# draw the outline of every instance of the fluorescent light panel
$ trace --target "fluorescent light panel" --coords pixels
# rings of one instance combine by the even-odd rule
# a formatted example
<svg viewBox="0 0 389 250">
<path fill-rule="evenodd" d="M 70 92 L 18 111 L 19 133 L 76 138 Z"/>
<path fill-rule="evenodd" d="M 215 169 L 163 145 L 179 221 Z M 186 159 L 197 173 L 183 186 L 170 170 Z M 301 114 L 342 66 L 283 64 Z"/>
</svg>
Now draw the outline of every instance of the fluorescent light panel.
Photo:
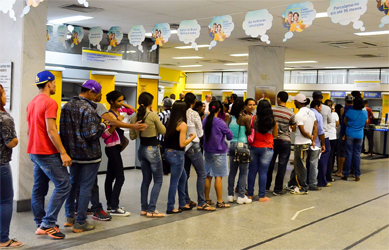
<svg viewBox="0 0 389 250">
<path fill-rule="evenodd" d="M 240 54 L 230 54 L 230 56 L 235 57 L 245 57 L 249 55 L 248 53 L 242 53 Z"/>
<path fill-rule="evenodd" d="M 325 67 L 323 68 L 330 69 L 343 69 L 354 68 L 358 68 L 355 66 L 342 66 L 336 67 L 330 66 L 332 67 Z"/>
<path fill-rule="evenodd" d="M 193 49 L 193 47 L 191 46 L 181 46 L 177 47 L 174 48 L 178 49 Z M 197 45 L 197 48 L 205 48 L 211 46 L 207 44 L 202 44 L 204 45 Z"/>
<path fill-rule="evenodd" d="M 248 65 L 247 61 L 246 63 L 227 63 L 223 65 L 232 66 L 247 65 Z"/>
<path fill-rule="evenodd" d="M 78 15 L 76 16 L 75 16 L 63 18 L 55 19 L 51 20 L 50 19 L 48 23 L 51 24 L 61 24 L 80 21 L 92 19 L 95 17 L 86 16 Z"/>
<path fill-rule="evenodd" d="M 171 59 L 201 59 L 204 57 L 196 56 L 190 56 L 186 57 L 174 57 Z"/>
<path fill-rule="evenodd" d="M 376 31 L 368 32 L 354 33 L 355 35 L 362 36 L 368 36 L 381 35 L 385 35 L 389 34 L 389 30 L 385 30 L 383 31 Z"/>
<path fill-rule="evenodd" d="M 299 64 L 314 63 L 319 63 L 316 61 L 291 61 L 289 62 L 284 62 L 287 64 Z"/>
<path fill-rule="evenodd" d="M 201 67 L 204 65 L 195 64 L 197 65 L 187 65 L 177 66 L 180 67 L 184 68 L 187 67 Z"/>
<path fill-rule="evenodd" d="M 316 18 L 321 18 L 328 17 L 328 13 L 326 12 L 320 12 L 322 13 L 317 13 L 316 16 Z"/>
</svg>

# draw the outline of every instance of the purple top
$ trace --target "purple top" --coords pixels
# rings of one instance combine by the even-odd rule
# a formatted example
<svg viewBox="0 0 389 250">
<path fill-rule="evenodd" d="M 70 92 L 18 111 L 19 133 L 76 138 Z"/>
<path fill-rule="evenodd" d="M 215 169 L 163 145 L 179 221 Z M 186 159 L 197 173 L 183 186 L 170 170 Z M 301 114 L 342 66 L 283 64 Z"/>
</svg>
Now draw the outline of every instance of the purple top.
<svg viewBox="0 0 389 250">
<path fill-rule="evenodd" d="M 223 120 L 225 120 L 226 114 L 223 112 L 219 112 L 218 116 L 217 117 Z"/>
<path fill-rule="evenodd" d="M 207 139 L 205 133 L 204 134 L 204 144 L 203 142 L 204 151 L 210 153 L 214 153 L 219 154 L 228 152 L 228 148 L 226 143 L 225 140 L 225 136 L 228 141 L 229 141 L 233 139 L 233 134 L 226 124 L 223 120 L 217 117 L 214 117 L 212 127 L 211 135 L 209 139 Z M 205 129 L 205 125 L 208 118 L 208 117 L 203 120 L 203 129 Z"/>
</svg>

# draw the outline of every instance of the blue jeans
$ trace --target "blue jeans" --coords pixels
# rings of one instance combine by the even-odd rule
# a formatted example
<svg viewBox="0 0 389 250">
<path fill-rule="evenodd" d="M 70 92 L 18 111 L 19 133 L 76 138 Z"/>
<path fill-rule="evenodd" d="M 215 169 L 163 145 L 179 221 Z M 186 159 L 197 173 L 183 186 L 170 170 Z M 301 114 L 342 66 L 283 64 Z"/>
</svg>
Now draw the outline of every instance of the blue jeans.
<svg viewBox="0 0 389 250">
<path fill-rule="evenodd" d="M 32 192 L 31 203 L 34 219 L 37 226 L 48 227 L 55 227 L 58 215 L 58 214 L 71 189 L 69 174 L 66 167 L 62 167 L 62 162 L 59 154 L 47 155 L 30 154 L 30 158 L 34 164 L 34 183 Z M 50 180 L 52 181 L 55 187 L 47 207 L 46 213 L 44 207 L 45 203 L 45 197 L 48 193 Z"/>
<path fill-rule="evenodd" d="M 275 181 L 274 192 L 280 192 L 283 190 L 284 186 L 283 187 L 284 177 L 286 172 L 287 164 L 288 164 L 291 150 L 291 142 L 276 139 L 275 141 L 274 139 L 274 152 L 269 168 L 268 172 L 267 177 L 266 189 L 269 190 L 271 186 L 274 167 L 278 155 L 278 162 L 277 173 Z"/>
<path fill-rule="evenodd" d="M 138 152 L 138 157 L 140 161 L 143 178 L 141 186 L 141 210 L 144 211 L 154 212 L 156 209 L 156 205 L 160 192 L 163 180 L 163 169 L 160 151 L 158 146 L 146 146 L 140 145 Z M 154 184 L 151 191 L 150 195 L 150 199 L 148 203 L 148 199 L 149 187 L 152 180 L 154 180 Z"/>
<path fill-rule="evenodd" d="M 249 165 L 248 182 L 248 196 L 254 196 L 254 191 L 255 179 L 258 172 L 259 176 L 259 198 L 265 198 L 265 191 L 267 178 L 267 174 L 268 170 L 273 154 L 273 149 L 269 148 L 261 148 L 251 147 L 251 161 Z"/>
<path fill-rule="evenodd" d="M 197 174 L 197 180 L 196 185 L 198 197 L 198 206 L 203 206 L 205 203 L 205 184 L 206 174 L 205 170 L 204 165 L 203 155 L 201 151 L 200 143 L 194 142 L 190 148 L 186 151 L 185 156 L 185 170 L 187 178 L 185 189 L 186 196 L 185 199 L 187 204 L 189 204 L 191 200 L 189 196 L 188 189 L 188 180 L 190 176 L 190 168 L 192 164 Z"/>
<path fill-rule="evenodd" d="M 319 156 L 321 151 L 319 150 L 312 150 L 311 147 L 308 151 L 307 160 L 306 159 L 307 178 L 307 183 L 309 187 L 317 187 L 318 183 L 318 170 Z"/>
<path fill-rule="evenodd" d="M 329 138 L 325 138 L 325 145 L 326 149 L 325 152 L 323 152 L 319 160 L 318 167 L 318 178 L 317 176 L 318 182 L 318 186 L 320 187 L 324 187 L 328 184 L 326 175 L 327 173 L 327 167 L 331 152 L 331 146 Z"/>
<path fill-rule="evenodd" d="M 239 168 L 239 172 L 238 185 L 237 185 L 239 192 L 239 197 L 244 198 L 245 194 L 245 188 L 247 183 L 248 167 L 249 163 L 238 163 L 233 161 L 237 144 L 235 142 L 231 142 L 229 154 L 230 164 L 230 170 L 228 178 L 228 195 L 233 197 L 234 193 L 234 188 L 235 178 L 238 170 Z"/>
<path fill-rule="evenodd" d="M 359 139 L 353 138 L 349 136 L 346 136 L 346 152 L 345 161 L 343 169 L 343 176 L 348 177 L 352 163 L 355 168 L 355 177 L 359 177 L 361 175 L 360 168 L 360 157 L 363 139 Z"/>
<path fill-rule="evenodd" d="M 4 164 L 0 166 L 0 191 L 1 189 L 0 196 L 0 242 L 3 243 L 9 241 L 9 231 L 13 209 L 13 199 L 14 195 L 13 188 L 12 173 L 11 168 L 9 163 Z"/>
<path fill-rule="evenodd" d="M 91 200 L 92 190 L 97 174 L 100 164 L 100 162 L 96 163 L 90 163 L 86 164 L 74 163 L 70 166 L 70 179 L 72 184 L 72 188 L 66 201 L 65 206 L 65 213 L 66 217 L 74 218 L 75 214 L 76 206 L 76 198 L 78 190 L 79 189 L 78 203 L 76 223 L 84 224 L 87 218 L 86 214 L 88 207 L 89 203 Z"/>
<path fill-rule="evenodd" d="M 184 170 L 184 158 L 185 152 L 166 148 L 165 153 L 166 160 L 170 163 L 171 169 L 170 184 L 168 194 L 167 211 L 171 211 L 174 210 L 175 200 L 175 195 L 178 189 L 179 203 L 179 207 L 182 207 L 186 205 L 185 194 L 186 174 Z"/>
</svg>

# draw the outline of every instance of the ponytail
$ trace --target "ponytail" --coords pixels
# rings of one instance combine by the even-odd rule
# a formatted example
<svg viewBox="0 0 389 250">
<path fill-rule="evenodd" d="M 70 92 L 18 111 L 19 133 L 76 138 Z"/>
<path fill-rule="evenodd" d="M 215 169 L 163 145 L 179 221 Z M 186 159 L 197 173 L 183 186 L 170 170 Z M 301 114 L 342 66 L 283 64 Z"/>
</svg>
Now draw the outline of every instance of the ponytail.
<svg viewBox="0 0 389 250">
<path fill-rule="evenodd" d="M 154 98 L 151 94 L 147 92 L 142 92 L 144 93 L 141 93 L 138 99 L 138 101 L 139 107 L 137 111 L 137 121 L 140 121 L 144 119 L 147 111 L 146 108 L 152 104 Z"/>
<path fill-rule="evenodd" d="M 205 125 L 204 129 L 205 135 L 205 139 L 203 140 L 208 140 L 212 134 L 211 131 L 212 133 L 213 120 L 216 113 L 219 112 L 222 106 L 221 102 L 219 101 L 212 101 L 211 103 L 210 101 L 209 108 L 210 114 L 207 116 Z"/>
</svg>

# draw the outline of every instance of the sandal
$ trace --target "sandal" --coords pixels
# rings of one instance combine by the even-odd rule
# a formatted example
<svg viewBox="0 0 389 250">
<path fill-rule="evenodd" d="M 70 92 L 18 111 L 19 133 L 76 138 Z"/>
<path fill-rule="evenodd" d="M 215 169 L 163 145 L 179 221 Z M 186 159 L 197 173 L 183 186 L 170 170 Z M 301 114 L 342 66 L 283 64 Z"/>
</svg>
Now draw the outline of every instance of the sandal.
<svg viewBox="0 0 389 250">
<path fill-rule="evenodd" d="M 146 216 L 148 212 L 146 211 L 141 211 L 140 215 L 142 216 Z"/>
<path fill-rule="evenodd" d="M 338 177 L 343 177 L 343 175 L 341 174 L 336 173 L 332 175 Z"/>
<path fill-rule="evenodd" d="M 22 242 L 20 242 L 16 239 L 10 239 L 9 243 L 5 246 L 1 247 L 0 248 L 4 249 L 7 248 L 15 248 L 24 246 L 24 243 Z M 15 243 L 17 244 L 14 244 Z"/>
<path fill-rule="evenodd" d="M 180 207 L 179 206 L 179 210 L 184 211 L 192 210 L 193 207 L 188 204 L 186 206 Z"/>
<path fill-rule="evenodd" d="M 181 209 L 177 209 L 177 210 L 166 211 L 166 214 L 177 214 L 182 212 L 182 210 Z"/>
<path fill-rule="evenodd" d="M 214 202 L 211 200 L 206 200 L 206 203 L 209 205 L 214 205 Z"/>
<path fill-rule="evenodd" d="M 193 207 L 197 206 L 197 202 L 196 204 L 195 202 L 191 200 L 187 205 L 188 205 L 193 208 Z"/>
<path fill-rule="evenodd" d="M 221 203 L 217 202 L 217 206 L 216 204 L 217 208 L 230 208 L 230 204 L 226 204 L 223 202 Z"/>
<path fill-rule="evenodd" d="M 197 210 L 210 211 L 214 211 L 217 209 L 214 207 L 209 206 L 211 205 L 205 204 L 203 206 L 199 206 L 198 205 Z"/>
<path fill-rule="evenodd" d="M 160 213 L 156 210 L 153 212 L 147 212 L 147 213 L 146 217 L 149 218 L 160 218 L 165 217 L 165 214 L 161 213 Z"/>
<path fill-rule="evenodd" d="M 262 202 L 267 202 L 271 201 L 271 199 L 265 196 L 264 198 L 259 198 L 259 200 L 257 201 Z"/>
</svg>

